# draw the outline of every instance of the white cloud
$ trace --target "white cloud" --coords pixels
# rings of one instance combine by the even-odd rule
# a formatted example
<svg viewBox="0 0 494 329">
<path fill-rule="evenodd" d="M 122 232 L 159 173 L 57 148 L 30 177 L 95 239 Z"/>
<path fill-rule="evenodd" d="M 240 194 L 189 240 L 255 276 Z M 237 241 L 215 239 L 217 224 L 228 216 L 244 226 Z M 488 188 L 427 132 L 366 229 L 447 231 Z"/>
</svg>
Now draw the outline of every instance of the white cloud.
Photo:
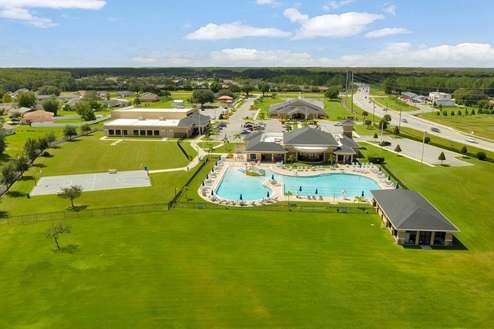
<svg viewBox="0 0 494 329">
<path fill-rule="evenodd" d="M 230 24 L 223 24 L 219 25 L 212 23 L 210 23 L 185 36 L 186 39 L 191 40 L 210 40 L 231 39 L 247 37 L 288 37 L 292 35 L 291 32 L 287 32 L 274 28 L 259 28 L 241 24 L 240 22 L 235 22 Z"/>
<path fill-rule="evenodd" d="M 236 66 L 257 66 L 270 67 L 274 65 L 279 67 L 290 66 L 310 66 L 313 60 L 310 54 L 305 52 L 293 52 L 286 50 L 262 50 L 242 48 L 234 48 L 230 49 L 223 49 L 219 51 L 213 51 L 210 55 L 210 61 L 215 65 L 221 65 Z"/>
<path fill-rule="evenodd" d="M 299 23 L 301 26 L 297 31 L 293 39 L 298 39 L 320 37 L 342 37 L 355 35 L 361 32 L 370 24 L 379 19 L 384 19 L 384 16 L 380 15 L 364 13 L 351 12 L 340 14 L 341 15 L 333 14 L 323 15 L 312 18 L 299 12 L 297 8 L 289 8 L 284 11 L 284 15 L 294 23 Z"/>
<path fill-rule="evenodd" d="M 260 5 L 276 4 L 277 3 L 273 0 L 256 0 L 256 3 Z"/>
<path fill-rule="evenodd" d="M 386 3 L 386 8 L 385 6 L 384 11 L 394 16 L 396 16 L 396 9 L 397 9 L 395 5 L 387 5 Z"/>
<path fill-rule="evenodd" d="M 23 23 L 37 27 L 44 28 L 53 27 L 57 25 L 51 19 L 47 18 L 42 18 L 34 16 L 26 9 L 22 8 L 9 8 L 1 9 L 0 7 L 0 17 L 14 20 L 23 22 Z"/>
<path fill-rule="evenodd" d="M 455 45 L 444 45 L 432 47 L 420 46 L 414 46 L 409 43 L 391 43 L 376 52 L 366 54 L 342 56 L 340 59 L 340 66 L 393 67 L 494 67 L 494 48 L 488 44 L 480 44 L 466 43 Z"/>
<path fill-rule="evenodd" d="M 111 23 L 116 23 L 122 20 L 120 19 L 122 18 L 118 17 L 111 16 L 106 19 L 106 20 Z"/>
<path fill-rule="evenodd" d="M 70 9 L 82 9 L 97 10 L 102 8 L 106 5 L 106 1 L 100 0 L 0 0 L 0 7 L 35 8 Z"/>
<path fill-rule="evenodd" d="M 337 9 L 353 2 L 353 0 L 344 0 L 340 1 L 332 1 L 328 3 L 329 4 L 323 6 L 323 9 L 326 10 Z"/>
<path fill-rule="evenodd" d="M 46 28 L 58 25 L 48 18 L 41 18 L 33 15 L 28 8 L 38 8 L 61 9 L 73 9 L 98 10 L 102 8 L 106 5 L 106 1 L 98 0 L 0 0 L 0 17 L 10 19 L 29 25 L 37 27 Z"/>
<path fill-rule="evenodd" d="M 404 28 L 385 28 L 383 29 L 377 30 L 366 33 L 365 36 L 367 38 L 376 38 L 400 34 L 406 34 L 411 33 L 410 31 Z"/>
</svg>

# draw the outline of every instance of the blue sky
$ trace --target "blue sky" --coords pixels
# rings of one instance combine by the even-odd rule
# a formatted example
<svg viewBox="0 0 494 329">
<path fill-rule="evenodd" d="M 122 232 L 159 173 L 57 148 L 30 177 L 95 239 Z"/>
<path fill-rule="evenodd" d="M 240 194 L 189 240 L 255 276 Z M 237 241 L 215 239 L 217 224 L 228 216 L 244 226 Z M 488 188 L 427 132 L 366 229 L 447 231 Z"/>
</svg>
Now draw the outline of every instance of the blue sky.
<svg viewBox="0 0 494 329">
<path fill-rule="evenodd" d="M 231 67 L 383 67 L 494 67 L 494 43 L 492 18 L 494 0 L 394 0 L 389 1 L 369 0 L 313 0 L 300 2 L 280 0 L 181 0 L 177 1 L 161 0 L 0 0 L 0 67 L 197 67 L 208 66 Z"/>
</svg>

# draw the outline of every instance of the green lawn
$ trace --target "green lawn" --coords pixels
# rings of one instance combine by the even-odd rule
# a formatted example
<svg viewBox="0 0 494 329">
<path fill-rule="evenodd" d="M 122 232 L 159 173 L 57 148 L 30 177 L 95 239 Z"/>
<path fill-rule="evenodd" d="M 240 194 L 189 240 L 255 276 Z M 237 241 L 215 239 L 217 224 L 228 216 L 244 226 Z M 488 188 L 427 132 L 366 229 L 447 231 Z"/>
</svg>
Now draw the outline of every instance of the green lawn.
<svg viewBox="0 0 494 329">
<path fill-rule="evenodd" d="M 112 168 L 122 171 L 131 170 L 138 170 L 145 166 L 150 170 L 184 167 L 190 162 L 178 148 L 176 142 L 125 140 L 114 145 L 115 140 L 100 140 L 101 132 L 88 136 L 83 136 L 75 140 L 61 144 L 55 148 L 48 149 L 51 157 L 39 157 L 31 168 L 12 186 L 7 194 L 2 197 L 2 211 L 7 211 L 10 215 L 59 211 L 63 211 L 71 204 L 55 195 L 37 196 L 27 200 L 24 196 L 32 191 L 35 179 L 39 180 L 41 176 L 39 172 L 43 170 L 43 176 L 50 176 L 105 172 Z M 129 205 L 168 203 L 173 197 L 175 187 L 181 188 L 190 176 L 190 172 L 181 171 L 173 173 L 167 173 L 151 174 L 152 187 L 135 190 L 131 189 L 123 189 L 113 190 L 110 195 L 107 191 L 89 192 L 83 193 L 82 197 L 76 200 L 76 205 L 91 208 L 102 208 Z M 187 143 L 181 143 L 188 153 L 195 157 L 196 151 Z"/>
<path fill-rule="evenodd" d="M 475 135 L 474 137 L 482 137 L 494 140 L 494 115 L 487 114 L 465 115 L 465 109 L 463 108 L 454 109 L 456 115 L 451 116 L 452 109 L 446 109 L 442 110 L 447 112 L 449 116 L 437 115 L 436 112 L 422 114 L 421 117 L 430 121 L 451 127 L 465 133 L 469 134 L 473 131 Z M 462 111 L 463 115 L 457 115 L 459 109 Z M 470 107 L 468 111 L 472 111 Z"/>
<path fill-rule="evenodd" d="M 478 252 L 459 250 L 432 250 L 407 249 L 394 245 L 389 233 L 381 228 L 377 215 L 319 214 L 260 212 L 227 211 L 178 209 L 171 212 L 67 221 L 72 227 L 72 233 L 61 237 L 60 244 L 67 249 L 63 252 L 54 252 L 54 240 L 46 239 L 43 233 L 50 223 L 0 227 L 2 250 L 0 257 L 1 288 L 0 326 L 4 328 L 166 328 L 170 327 L 187 328 L 289 327 L 306 328 L 391 328 L 395 327 L 452 328 L 488 328 L 492 323 L 492 256 Z"/>
<path fill-rule="evenodd" d="M 33 139 L 43 138 L 48 132 L 53 131 L 57 138 L 63 137 L 63 128 L 33 128 L 27 125 L 17 125 L 16 128 L 16 133 L 12 135 L 6 136 L 6 149 L 4 153 L 0 155 L 0 166 L 2 166 L 6 163 L 13 159 L 17 156 L 23 154 L 23 148 L 25 143 L 28 138 L 35 138 Z"/>
</svg>

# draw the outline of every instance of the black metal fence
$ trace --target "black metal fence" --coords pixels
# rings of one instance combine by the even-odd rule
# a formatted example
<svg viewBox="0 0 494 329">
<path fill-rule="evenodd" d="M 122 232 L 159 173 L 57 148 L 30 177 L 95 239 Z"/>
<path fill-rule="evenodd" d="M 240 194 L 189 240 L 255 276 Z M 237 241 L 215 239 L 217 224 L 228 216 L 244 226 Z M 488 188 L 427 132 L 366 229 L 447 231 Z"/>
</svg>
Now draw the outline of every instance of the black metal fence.
<svg viewBox="0 0 494 329">
<path fill-rule="evenodd" d="M 48 221 L 73 219 L 82 218 L 87 218 L 111 216 L 118 215 L 139 214 L 153 212 L 168 211 L 168 204 L 149 204 L 147 205 L 140 205 L 93 209 L 88 209 L 58 212 L 40 213 L 20 215 L 4 217 L 5 218 L 0 217 L 0 224 L 16 225 L 17 224 L 25 224 Z"/>
<path fill-rule="evenodd" d="M 195 209 L 204 210 L 223 210 L 244 211 L 248 212 L 253 211 L 294 212 L 326 213 L 357 214 L 376 214 L 376 209 L 369 204 L 362 204 L 358 207 L 353 206 L 335 205 L 330 204 L 324 205 L 317 204 L 311 205 L 296 206 L 284 204 L 278 204 L 276 203 L 263 205 L 259 204 L 253 206 L 249 203 L 247 203 L 243 206 L 235 206 L 204 202 L 179 202 L 175 204 L 175 208 Z"/>
</svg>

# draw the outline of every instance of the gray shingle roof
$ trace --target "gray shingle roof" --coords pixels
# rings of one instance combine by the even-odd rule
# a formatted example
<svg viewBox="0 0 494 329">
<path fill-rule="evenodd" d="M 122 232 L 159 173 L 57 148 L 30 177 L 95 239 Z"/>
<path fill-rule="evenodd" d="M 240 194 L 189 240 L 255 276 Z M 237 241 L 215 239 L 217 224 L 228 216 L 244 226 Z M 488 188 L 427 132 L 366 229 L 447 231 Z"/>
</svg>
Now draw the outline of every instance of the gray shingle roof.
<svg viewBox="0 0 494 329">
<path fill-rule="evenodd" d="M 261 132 L 256 132 L 246 136 L 244 139 L 248 141 L 248 145 L 245 149 L 245 152 L 263 152 L 284 153 L 289 152 L 281 145 L 277 143 L 271 142 L 264 142 L 263 137 L 264 133 L 260 131 Z"/>
<path fill-rule="evenodd" d="M 341 135 L 340 139 L 339 140 L 342 145 L 349 147 L 353 149 L 360 149 L 360 145 L 351 138 L 345 135 Z"/>
<path fill-rule="evenodd" d="M 339 146 L 332 134 L 318 130 L 313 128 L 305 127 L 306 128 L 297 129 L 290 131 L 284 133 L 283 138 L 283 143 L 286 145 L 312 145 L 316 146 L 320 145 L 329 146 Z"/>
<path fill-rule="evenodd" d="M 293 99 L 282 103 L 274 104 L 269 107 L 268 115 L 274 115 L 280 113 L 303 113 L 307 112 L 307 114 L 313 114 L 317 113 L 319 115 L 326 116 L 327 114 L 322 107 L 316 105 L 302 99 Z"/>
<path fill-rule="evenodd" d="M 399 230 L 441 231 L 458 232 L 460 231 L 427 200 L 419 193 L 415 191 L 400 189 L 393 189 L 391 190 L 372 190 L 371 192 L 374 198 L 395 228 Z"/>
<path fill-rule="evenodd" d="M 194 113 L 180 120 L 178 124 L 179 127 L 188 127 L 192 125 L 196 125 L 198 126 L 200 121 L 200 126 L 202 127 L 206 126 L 209 122 L 211 117 L 196 113 Z M 199 121 L 199 117 L 200 115 L 200 119 Z"/>
</svg>

